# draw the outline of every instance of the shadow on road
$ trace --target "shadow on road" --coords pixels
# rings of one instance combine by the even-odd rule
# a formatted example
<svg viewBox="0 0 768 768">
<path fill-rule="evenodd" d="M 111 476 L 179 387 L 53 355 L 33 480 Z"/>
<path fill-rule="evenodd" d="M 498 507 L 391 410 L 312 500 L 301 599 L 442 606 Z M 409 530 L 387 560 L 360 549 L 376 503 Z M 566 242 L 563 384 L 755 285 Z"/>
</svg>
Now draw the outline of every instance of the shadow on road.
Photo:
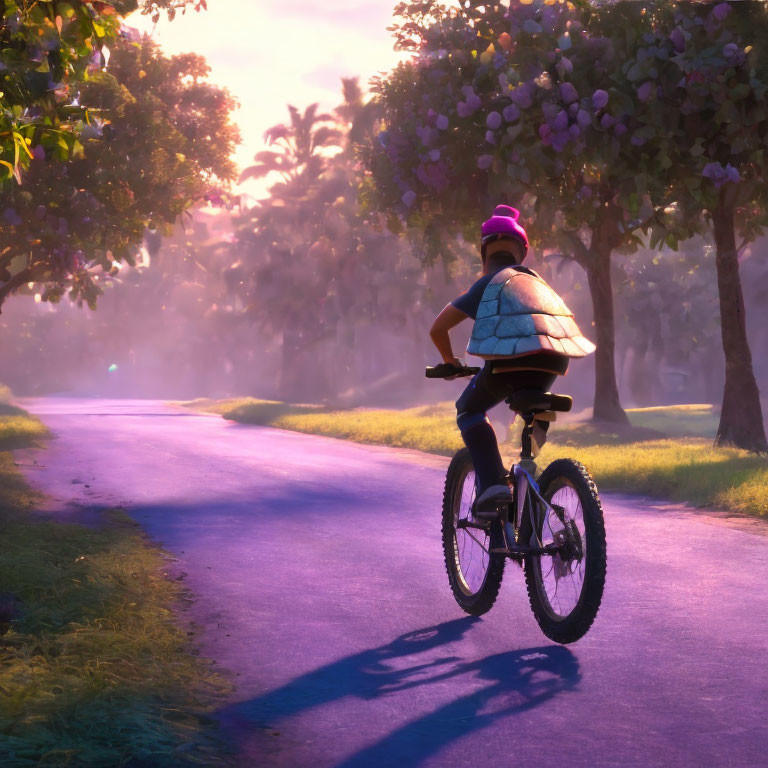
<svg viewBox="0 0 768 768">
<path fill-rule="evenodd" d="M 216 714 L 228 735 L 237 743 L 257 731 L 265 732 L 278 726 L 281 720 L 327 703 L 349 697 L 370 700 L 419 687 L 433 685 L 468 675 L 473 679 L 456 687 L 463 694 L 445 703 L 445 688 L 434 697 L 440 706 L 433 711 L 405 721 L 386 736 L 337 764 L 337 768 L 366 768 L 370 766 L 417 765 L 453 741 L 509 715 L 527 710 L 577 685 L 580 679 L 579 662 L 572 652 L 562 646 L 544 646 L 494 654 L 478 660 L 466 661 L 455 655 L 434 656 L 441 646 L 459 642 L 478 619 L 466 617 L 404 634 L 387 644 L 352 655 L 303 675 L 281 687 L 256 698 L 229 706 Z M 273 743 L 267 750 L 282 764 L 291 764 L 291 757 L 285 754 L 281 761 Z M 413 702 L 403 700 L 400 710 L 407 714 Z M 361 718 L 355 732 L 366 731 L 365 720 Z M 332 742 L 337 746 L 342 732 L 337 732 Z M 355 712 L 355 704 L 350 701 L 350 713 Z M 316 756 L 324 765 L 323 754 Z"/>
</svg>

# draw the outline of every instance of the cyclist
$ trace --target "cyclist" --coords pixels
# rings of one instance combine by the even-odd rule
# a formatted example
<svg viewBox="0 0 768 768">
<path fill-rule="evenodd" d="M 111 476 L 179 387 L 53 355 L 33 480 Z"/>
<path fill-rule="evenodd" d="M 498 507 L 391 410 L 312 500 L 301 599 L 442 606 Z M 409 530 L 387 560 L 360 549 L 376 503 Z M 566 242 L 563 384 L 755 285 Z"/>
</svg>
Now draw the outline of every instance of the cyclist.
<svg viewBox="0 0 768 768">
<path fill-rule="evenodd" d="M 436 318 L 430 330 L 430 336 L 444 362 L 461 366 L 452 349 L 449 330 L 469 317 L 476 322 L 467 352 L 486 358 L 485 366 L 472 379 L 456 403 L 458 427 L 472 458 L 477 484 L 477 499 L 474 515 L 482 519 L 494 519 L 500 504 L 511 502 L 509 479 L 501 458 L 495 433 L 487 417 L 487 411 L 518 390 L 549 391 L 556 378 L 566 373 L 570 357 L 582 357 L 594 350 L 594 346 L 582 336 L 569 311 L 560 298 L 536 272 L 522 265 L 529 251 L 528 237 L 519 222 L 519 211 L 506 205 L 498 205 L 491 218 L 481 225 L 481 252 L 483 275 L 470 289 L 447 305 Z M 545 440 L 548 422 L 535 420 L 533 436 L 533 456 L 537 454 Z"/>
</svg>

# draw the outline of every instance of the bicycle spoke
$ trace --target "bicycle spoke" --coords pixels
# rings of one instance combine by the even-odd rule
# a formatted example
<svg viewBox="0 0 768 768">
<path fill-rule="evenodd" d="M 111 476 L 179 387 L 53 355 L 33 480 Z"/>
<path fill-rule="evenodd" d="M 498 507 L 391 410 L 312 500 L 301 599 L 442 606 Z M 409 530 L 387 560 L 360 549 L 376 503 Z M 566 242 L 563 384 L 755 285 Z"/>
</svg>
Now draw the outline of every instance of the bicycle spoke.
<svg viewBox="0 0 768 768">
<path fill-rule="evenodd" d="M 458 529 L 458 521 L 471 518 L 471 512 L 475 497 L 475 479 L 474 472 L 468 472 L 464 479 L 454 519 L 455 523 L 455 535 L 458 572 L 467 590 L 471 593 L 477 592 L 483 585 L 488 567 L 489 543 L 489 537 L 486 533 L 483 537 L 477 536 L 467 528 Z"/>
<path fill-rule="evenodd" d="M 586 536 L 581 502 L 575 490 L 569 486 L 563 486 L 553 496 L 550 503 L 562 509 L 562 517 L 552 509 L 547 510 L 542 526 L 542 540 L 545 545 L 556 541 L 558 537 L 568 546 L 576 546 L 572 540 L 574 534 L 568 526 L 572 525 L 580 538 L 581 554 L 569 560 L 564 560 L 560 553 L 547 557 L 551 561 L 548 566 L 541 564 L 547 556 L 540 557 L 538 564 L 541 585 L 547 601 L 555 615 L 566 616 L 573 611 L 579 600 L 585 579 L 584 563 L 586 554 Z"/>
</svg>

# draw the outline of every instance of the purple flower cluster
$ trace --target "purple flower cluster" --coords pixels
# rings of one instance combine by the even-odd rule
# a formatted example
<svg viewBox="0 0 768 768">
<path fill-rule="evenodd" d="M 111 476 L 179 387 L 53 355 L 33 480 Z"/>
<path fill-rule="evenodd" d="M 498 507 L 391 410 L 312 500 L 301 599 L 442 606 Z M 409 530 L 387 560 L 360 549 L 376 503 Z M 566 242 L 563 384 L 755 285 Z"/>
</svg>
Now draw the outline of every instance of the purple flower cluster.
<svg viewBox="0 0 768 768">
<path fill-rule="evenodd" d="M 728 182 L 737 183 L 741 180 L 739 171 L 729 163 L 724 168 L 720 162 L 711 162 L 706 165 L 702 172 L 702 176 L 711 180 L 714 184 L 716 188 L 719 188 Z"/>
<path fill-rule="evenodd" d="M 474 90 L 473 86 L 463 86 L 461 90 L 465 98 L 457 103 L 457 112 L 460 117 L 465 118 L 470 116 L 476 112 L 481 106 L 481 100 Z"/>
</svg>

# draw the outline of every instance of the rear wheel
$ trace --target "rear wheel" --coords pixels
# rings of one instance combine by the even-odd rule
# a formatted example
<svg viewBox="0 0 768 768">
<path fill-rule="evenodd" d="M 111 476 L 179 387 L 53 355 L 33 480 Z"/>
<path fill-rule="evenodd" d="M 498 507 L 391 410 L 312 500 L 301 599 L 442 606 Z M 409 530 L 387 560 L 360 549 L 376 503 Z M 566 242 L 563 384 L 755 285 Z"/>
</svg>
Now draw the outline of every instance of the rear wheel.
<svg viewBox="0 0 768 768">
<path fill-rule="evenodd" d="M 498 594 L 503 575 L 505 556 L 498 554 L 491 554 L 490 549 L 500 546 L 501 531 L 499 523 L 493 523 L 489 530 L 459 527 L 459 520 L 473 520 L 471 512 L 475 497 L 475 474 L 468 450 L 462 449 L 453 457 L 447 473 L 443 503 L 442 535 L 445 560 L 450 586 L 458 604 L 468 614 L 478 616 L 487 612 L 493 605 Z"/>
<path fill-rule="evenodd" d="M 606 541 L 603 513 L 597 489 L 587 469 L 581 463 L 568 459 L 561 459 L 550 464 L 541 476 L 539 483 L 542 496 L 553 507 L 541 516 L 538 536 L 544 546 L 557 544 L 560 550 L 554 555 L 529 556 L 525 558 L 525 574 L 530 604 L 539 626 L 547 637 L 558 643 L 569 643 L 580 639 L 590 628 L 600 607 L 606 577 Z M 521 539 L 527 543 L 534 533 L 527 510 L 521 522 Z"/>
</svg>

